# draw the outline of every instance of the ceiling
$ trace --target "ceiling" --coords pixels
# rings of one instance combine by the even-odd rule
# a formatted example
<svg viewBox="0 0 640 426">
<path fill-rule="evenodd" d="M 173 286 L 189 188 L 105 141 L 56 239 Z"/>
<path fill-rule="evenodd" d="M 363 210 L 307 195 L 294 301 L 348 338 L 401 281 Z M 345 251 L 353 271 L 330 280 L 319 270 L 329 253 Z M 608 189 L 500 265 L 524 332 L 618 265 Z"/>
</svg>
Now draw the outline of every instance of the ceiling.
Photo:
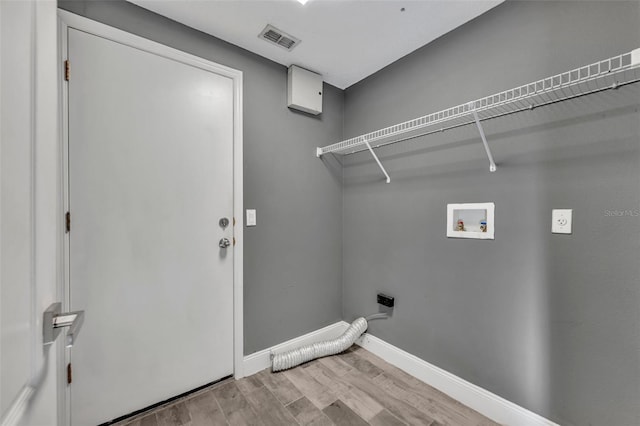
<svg viewBox="0 0 640 426">
<path fill-rule="evenodd" d="M 304 5 L 294 0 L 128 0 L 142 7 L 236 45 L 286 66 L 294 64 L 321 74 L 325 82 L 344 89 L 372 74 L 402 57 L 500 4 L 504 0 L 310 0 Z M 257 37 L 268 23 L 302 41 L 290 52 Z"/>
</svg>

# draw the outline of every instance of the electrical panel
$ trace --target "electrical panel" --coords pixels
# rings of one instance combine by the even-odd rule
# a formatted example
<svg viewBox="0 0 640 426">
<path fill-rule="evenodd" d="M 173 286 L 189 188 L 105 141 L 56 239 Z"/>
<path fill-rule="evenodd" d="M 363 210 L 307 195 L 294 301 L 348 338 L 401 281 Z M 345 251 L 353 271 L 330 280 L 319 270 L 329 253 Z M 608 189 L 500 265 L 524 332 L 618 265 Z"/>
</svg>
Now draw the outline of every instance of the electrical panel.
<svg viewBox="0 0 640 426">
<path fill-rule="evenodd" d="M 322 101 L 323 81 L 321 75 L 304 69 L 294 65 L 288 68 L 288 99 L 287 107 L 299 110 L 310 114 L 317 115 L 322 113 Z"/>
</svg>

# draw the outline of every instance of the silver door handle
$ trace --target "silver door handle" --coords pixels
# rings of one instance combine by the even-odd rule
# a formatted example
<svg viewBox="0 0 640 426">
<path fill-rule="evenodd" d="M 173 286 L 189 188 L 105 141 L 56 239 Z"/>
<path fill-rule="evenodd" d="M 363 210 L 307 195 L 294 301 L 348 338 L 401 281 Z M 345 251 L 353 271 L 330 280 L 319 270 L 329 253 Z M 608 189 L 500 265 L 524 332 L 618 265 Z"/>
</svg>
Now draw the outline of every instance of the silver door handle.
<svg viewBox="0 0 640 426">
<path fill-rule="evenodd" d="M 59 335 L 62 328 L 68 328 L 65 345 L 69 347 L 73 346 L 78 333 L 82 326 L 84 319 L 84 311 L 77 311 L 65 313 L 61 313 L 61 303 L 57 302 L 50 305 L 45 311 L 43 315 L 43 344 L 48 345 L 53 343 Z"/>
<path fill-rule="evenodd" d="M 219 247 L 222 248 L 228 248 L 231 244 L 230 240 L 227 238 L 221 238 L 219 242 Z"/>
</svg>

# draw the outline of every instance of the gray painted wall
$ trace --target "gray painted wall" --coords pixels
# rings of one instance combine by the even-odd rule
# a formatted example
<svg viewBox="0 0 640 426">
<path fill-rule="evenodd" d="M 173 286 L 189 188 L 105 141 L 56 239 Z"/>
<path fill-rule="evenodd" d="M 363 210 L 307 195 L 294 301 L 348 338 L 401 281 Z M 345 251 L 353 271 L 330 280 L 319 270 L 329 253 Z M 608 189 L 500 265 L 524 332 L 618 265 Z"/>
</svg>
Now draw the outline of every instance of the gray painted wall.
<svg viewBox="0 0 640 426">
<path fill-rule="evenodd" d="M 257 227 L 245 228 L 244 262 L 244 322 L 245 354 L 251 353 L 341 320 L 341 211 L 342 205 L 341 170 L 333 166 L 327 167 L 315 158 L 315 148 L 340 139 L 342 135 L 343 105 L 343 91 L 325 84 L 323 114 L 317 117 L 291 111 L 286 106 L 287 68 L 247 51 L 126 2 L 125 1 L 59 1 L 60 8 L 242 71 L 244 78 L 244 196 L 245 208 L 257 208 Z"/>
<path fill-rule="evenodd" d="M 567 425 L 640 425 L 640 347 L 638 342 L 640 291 L 640 217 L 606 215 L 608 211 L 640 209 L 639 88 L 629 88 L 485 123 L 485 127 L 500 170 L 491 175 L 477 133 L 470 127 L 378 150 L 394 181 L 387 186 L 367 153 L 344 158 L 344 171 L 331 155 L 319 162 L 313 155 L 314 147 L 342 139 L 344 117 L 346 138 L 639 47 L 640 9 L 639 2 L 516 2 L 504 4 L 348 89 L 346 93 L 325 84 L 325 111 L 319 119 L 286 109 L 286 68 L 256 55 L 122 1 L 60 1 L 61 8 L 244 71 L 245 207 L 258 210 L 258 227 L 245 229 L 245 353 L 250 353 L 337 321 L 376 311 L 375 292 L 382 290 L 398 297 L 393 320 L 372 322 L 370 332 L 428 361 L 538 413 Z M 446 240 L 445 215 L 447 202 L 496 202 L 496 241 Z M 574 235 L 564 236 L 550 234 L 551 208 L 574 208 Z"/>
<path fill-rule="evenodd" d="M 640 251 L 640 116 L 637 111 L 640 89 L 636 86 L 486 122 L 485 129 L 499 169 L 492 174 L 476 130 L 472 128 L 459 129 L 378 150 L 393 180 L 388 186 L 367 152 L 345 157 L 343 215 L 344 320 L 376 311 L 375 294 L 381 290 L 397 297 L 393 319 L 371 323 L 370 333 L 524 407 L 566 425 L 640 425 L 640 263 L 637 258 Z M 345 90 L 345 139 L 640 47 L 640 2 L 508 2 Z M 495 241 L 446 239 L 446 203 L 496 202 Z M 574 208 L 574 235 L 551 235 L 551 208 Z M 635 216 L 607 216 L 607 210 L 632 210 Z"/>
</svg>

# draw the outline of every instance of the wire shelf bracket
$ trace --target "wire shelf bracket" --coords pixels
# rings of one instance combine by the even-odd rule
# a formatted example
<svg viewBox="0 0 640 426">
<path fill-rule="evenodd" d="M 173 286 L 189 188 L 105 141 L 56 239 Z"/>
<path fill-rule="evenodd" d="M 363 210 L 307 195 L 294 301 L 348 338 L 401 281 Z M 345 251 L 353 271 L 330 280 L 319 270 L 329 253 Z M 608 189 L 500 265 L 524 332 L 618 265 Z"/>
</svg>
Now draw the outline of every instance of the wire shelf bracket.
<svg viewBox="0 0 640 426">
<path fill-rule="evenodd" d="M 489 146 L 481 123 L 478 114 L 474 108 L 473 113 L 474 119 L 481 137 L 483 144 L 485 150 L 490 163 L 490 172 L 495 172 L 497 169 L 492 153 Z"/>
<path fill-rule="evenodd" d="M 390 183 L 391 181 L 390 177 L 371 146 L 369 142 L 365 139 L 364 138 L 364 143 L 367 147 L 370 152 L 377 163 L 379 167 L 385 176 L 386 178 L 386 183 Z"/>
<path fill-rule="evenodd" d="M 316 156 L 319 158 L 326 154 L 348 155 L 368 150 L 390 183 L 390 177 L 375 152 L 375 148 L 410 140 L 468 125 L 476 125 L 490 164 L 490 171 L 494 172 L 497 168 L 481 122 L 487 120 L 569 100 L 635 83 L 640 82 L 640 48 L 632 51 L 584 66 L 469 102 L 371 132 L 316 149 Z"/>
</svg>

